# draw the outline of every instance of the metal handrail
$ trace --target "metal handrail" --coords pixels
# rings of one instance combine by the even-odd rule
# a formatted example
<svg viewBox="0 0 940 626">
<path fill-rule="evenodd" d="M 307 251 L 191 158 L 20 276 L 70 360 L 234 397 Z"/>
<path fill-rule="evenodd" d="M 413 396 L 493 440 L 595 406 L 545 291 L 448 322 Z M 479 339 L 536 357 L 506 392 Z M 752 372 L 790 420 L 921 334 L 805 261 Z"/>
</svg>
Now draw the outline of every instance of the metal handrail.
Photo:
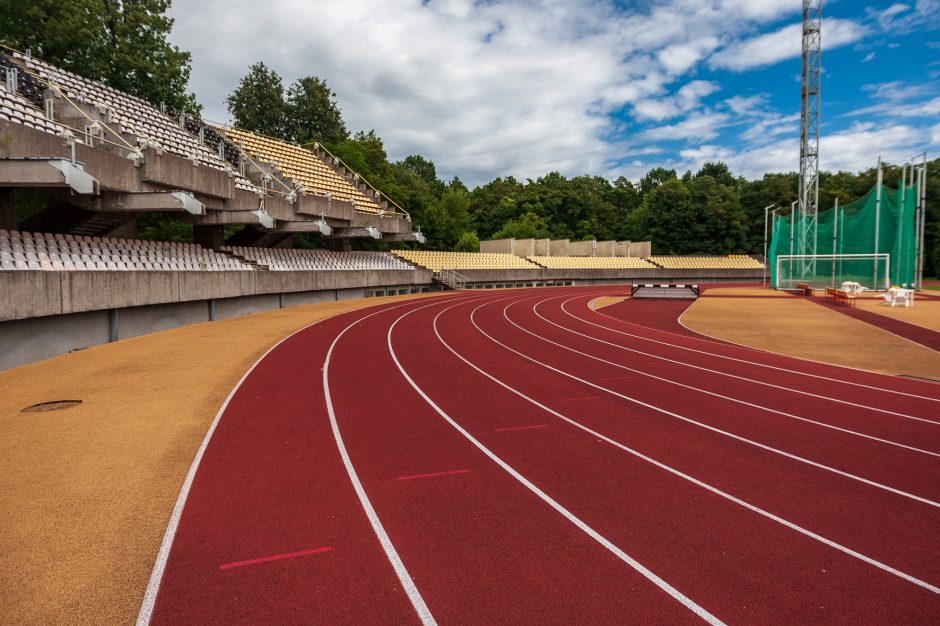
<svg viewBox="0 0 940 626">
<path fill-rule="evenodd" d="M 443 268 L 434 275 L 441 282 L 455 289 L 463 289 L 468 281 L 468 278 L 452 269 Z"/>
</svg>

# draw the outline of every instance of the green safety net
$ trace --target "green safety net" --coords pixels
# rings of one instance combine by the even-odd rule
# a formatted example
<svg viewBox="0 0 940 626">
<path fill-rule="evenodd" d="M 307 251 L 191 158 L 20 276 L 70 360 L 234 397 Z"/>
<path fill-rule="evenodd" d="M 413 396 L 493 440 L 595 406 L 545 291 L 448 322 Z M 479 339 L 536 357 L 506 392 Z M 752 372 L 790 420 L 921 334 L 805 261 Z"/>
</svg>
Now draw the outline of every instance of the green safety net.
<svg viewBox="0 0 940 626">
<path fill-rule="evenodd" d="M 840 286 L 843 281 L 855 281 L 870 289 L 883 289 L 890 285 L 914 284 L 916 258 L 915 213 L 917 198 L 915 188 L 911 187 L 900 191 L 881 186 L 880 203 L 876 186 L 861 198 L 849 204 L 834 208 L 819 212 L 817 216 L 815 261 L 792 262 L 786 258 L 781 261 L 779 283 L 777 256 L 811 254 L 810 250 L 800 250 L 800 232 L 809 225 L 797 215 L 775 215 L 771 244 L 768 251 L 771 285 L 779 287 L 792 287 L 798 282 L 808 283 L 817 288 Z M 828 259 L 821 255 L 875 254 L 884 252 L 890 256 L 886 260 L 840 258 Z M 791 249 L 791 217 L 797 220 L 792 224 L 793 240 Z M 876 245 L 876 214 L 878 223 Z"/>
</svg>

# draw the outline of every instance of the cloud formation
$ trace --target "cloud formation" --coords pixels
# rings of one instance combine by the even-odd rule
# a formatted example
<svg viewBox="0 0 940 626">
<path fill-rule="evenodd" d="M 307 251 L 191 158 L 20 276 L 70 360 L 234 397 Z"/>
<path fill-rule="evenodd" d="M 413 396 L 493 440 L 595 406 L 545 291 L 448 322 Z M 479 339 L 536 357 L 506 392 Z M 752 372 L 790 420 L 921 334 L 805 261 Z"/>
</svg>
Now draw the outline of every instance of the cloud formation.
<svg viewBox="0 0 940 626">
<path fill-rule="evenodd" d="M 211 120 L 227 121 L 224 101 L 251 64 L 261 59 L 289 82 L 309 74 L 328 80 L 351 130 L 377 130 L 393 160 L 419 153 L 434 161 L 442 178 L 458 175 L 470 185 L 481 184 L 497 176 L 537 177 L 555 169 L 565 174 L 632 175 L 623 162 L 658 165 L 653 159 L 731 142 L 720 150 L 746 154 L 756 137 L 741 137 L 741 119 L 764 125 L 766 141 L 792 127 L 790 116 L 769 109 L 764 95 L 730 94 L 721 76 L 799 56 L 799 4 L 789 0 L 654 0 L 626 9 L 612 0 L 407 0 L 346 0 L 340 3 L 313 3 L 302 0 L 270 0 L 262 9 L 250 0 L 173 0 L 174 43 L 193 53 L 192 85 Z M 849 19 L 830 19 L 823 25 L 827 47 L 857 41 L 870 27 Z M 866 19 L 895 23 L 916 9 Z M 792 156 L 775 162 L 774 168 L 793 160 Z"/>
</svg>

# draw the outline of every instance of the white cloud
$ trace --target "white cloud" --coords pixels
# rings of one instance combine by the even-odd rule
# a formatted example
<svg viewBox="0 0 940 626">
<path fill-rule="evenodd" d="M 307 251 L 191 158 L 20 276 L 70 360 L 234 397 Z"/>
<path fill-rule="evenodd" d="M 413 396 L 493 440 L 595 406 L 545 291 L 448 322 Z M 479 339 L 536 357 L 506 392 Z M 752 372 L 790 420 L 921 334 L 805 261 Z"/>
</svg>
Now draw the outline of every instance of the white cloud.
<svg viewBox="0 0 940 626">
<path fill-rule="evenodd" d="M 904 34 L 913 30 L 936 28 L 940 23 L 940 0 L 917 0 L 913 7 L 909 4 L 895 3 L 881 11 L 871 8 L 867 9 L 868 14 L 876 20 L 881 28 L 889 34 Z"/>
<path fill-rule="evenodd" d="M 862 60 L 861 62 L 864 63 L 870 62 L 876 58 L 876 53 L 874 52 L 869 52 Z"/>
<path fill-rule="evenodd" d="M 643 100 L 636 103 L 633 108 L 634 117 L 639 120 L 651 120 L 659 122 L 693 110 L 699 107 L 701 99 L 719 90 L 720 86 L 715 82 L 700 80 L 693 80 L 679 88 L 675 95 L 667 98 Z"/>
<path fill-rule="evenodd" d="M 820 143 L 820 168 L 829 171 L 859 171 L 875 166 L 878 156 L 890 163 L 901 163 L 915 153 L 940 148 L 940 122 L 929 129 L 926 137 L 922 128 L 899 124 L 884 126 L 857 124 L 845 130 L 822 136 Z M 739 150 L 715 144 L 706 144 L 681 150 L 676 159 L 656 164 L 682 172 L 686 170 L 696 171 L 707 161 L 723 161 L 734 172 L 749 178 L 758 178 L 767 173 L 799 171 L 799 139 L 795 137 L 772 141 L 760 146 Z M 630 163 L 628 170 L 643 175 L 652 165 L 641 161 Z M 859 150 L 857 146 L 865 146 L 865 150 Z"/>
<path fill-rule="evenodd" d="M 936 96 L 929 99 L 923 99 L 936 93 L 937 89 L 936 85 L 919 83 L 904 83 L 899 80 L 889 82 L 864 85 L 861 90 L 869 93 L 876 104 L 860 108 L 845 114 L 844 117 L 872 116 L 876 114 L 890 117 L 904 117 L 908 118 L 925 117 L 935 117 L 940 115 L 940 97 Z"/>
<path fill-rule="evenodd" d="M 567 175 L 587 173 L 617 176 L 624 154 L 632 154 L 631 169 L 654 155 L 658 166 L 669 158 L 659 142 L 685 141 L 689 150 L 704 150 L 729 129 L 750 145 L 774 142 L 793 130 L 792 116 L 767 110 L 767 95 L 733 95 L 716 104 L 709 99 L 723 86 L 698 74 L 710 67 L 742 70 L 799 55 L 799 26 L 779 28 L 780 20 L 797 18 L 800 4 L 791 0 L 653 0 L 624 7 L 614 0 L 427 0 L 312 2 L 301 0 L 270 0 L 262 10 L 251 0 L 174 0 L 172 42 L 193 53 L 192 85 L 211 120 L 227 121 L 224 101 L 251 64 L 261 59 L 288 83 L 311 74 L 327 80 L 334 91 L 350 131 L 376 129 L 392 160 L 419 153 L 434 161 L 442 178 L 458 175 L 472 186 L 499 176 L 535 177 L 556 169 Z M 865 28 L 852 20 L 826 20 L 822 40 L 827 48 L 858 40 Z M 769 149 L 782 164 L 796 157 Z M 917 11 L 897 12 L 892 20 Z M 771 163 L 764 155 L 754 163 Z M 755 171 L 749 163 L 741 171 Z"/>
<path fill-rule="evenodd" d="M 767 101 L 767 96 L 763 94 L 746 97 L 737 95 L 729 98 L 724 101 L 724 105 L 728 107 L 732 112 L 739 116 L 748 116 L 760 113 Z"/>
<path fill-rule="evenodd" d="M 935 97 L 930 100 L 918 103 L 898 104 L 880 104 L 856 110 L 845 115 L 850 116 L 870 115 L 874 113 L 881 113 L 891 117 L 906 117 L 910 118 L 919 117 L 935 117 L 940 115 L 940 97 Z"/>
<path fill-rule="evenodd" d="M 694 80 L 680 87 L 677 93 L 676 99 L 680 108 L 685 111 L 692 110 L 698 106 L 702 98 L 706 97 L 720 90 L 720 86 L 714 82 L 702 80 Z"/>
<path fill-rule="evenodd" d="M 668 73 L 675 74 L 683 74 L 718 47 L 717 37 L 705 37 L 694 41 L 673 44 L 661 50 L 658 54 L 658 59 Z"/>
<path fill-rule="evenodd" d="M 802 27 L 800 23 L 786 26 L 774 32 L 761 35 L 745 40 L 735 42 L 713 55 L 709 61 L 710 67 L 740 71 L 774 64 L 786 59 L 801 55 Z M 821 28 L 822 41 L 827 50 L 860 40 L 868 32 L 864 26 L 855 21 L 840 19 L 823 20 Z"/>
<path fill-rule="evenodd" d="M 685 119 L 675 124 L 656 127 L 648 129 L 641 134 L 644 139 L 655 141 L 662 140 L 696 140 L 705 141 L 715 138 L 718 134 L 718 129 L 728 121 L 729 115 L 711 111 L 698 113 L 694 113 Z"/>
</svg>

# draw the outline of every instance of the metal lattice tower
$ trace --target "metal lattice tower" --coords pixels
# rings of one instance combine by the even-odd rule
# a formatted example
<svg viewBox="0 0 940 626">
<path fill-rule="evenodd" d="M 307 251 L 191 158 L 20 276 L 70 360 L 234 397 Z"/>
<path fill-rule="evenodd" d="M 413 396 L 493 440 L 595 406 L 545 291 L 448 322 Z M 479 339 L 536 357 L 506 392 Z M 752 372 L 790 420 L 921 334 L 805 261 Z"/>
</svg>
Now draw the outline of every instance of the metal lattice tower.
<svg viewBox="0 0 940 626">
<path fill-rule="evenodd" d="M 820 99 L 821 49 L 821 0 L 803 0 L 802 25 L 801 112 L 801 131 L 799 201 L 800 230 L 798 240 L 799 254 L 815 255 L 817 251 L 817 224 L 818 202 Z M 813 262 L 801 269 L 803 275 L 812 270 Z"/>
</svg>

